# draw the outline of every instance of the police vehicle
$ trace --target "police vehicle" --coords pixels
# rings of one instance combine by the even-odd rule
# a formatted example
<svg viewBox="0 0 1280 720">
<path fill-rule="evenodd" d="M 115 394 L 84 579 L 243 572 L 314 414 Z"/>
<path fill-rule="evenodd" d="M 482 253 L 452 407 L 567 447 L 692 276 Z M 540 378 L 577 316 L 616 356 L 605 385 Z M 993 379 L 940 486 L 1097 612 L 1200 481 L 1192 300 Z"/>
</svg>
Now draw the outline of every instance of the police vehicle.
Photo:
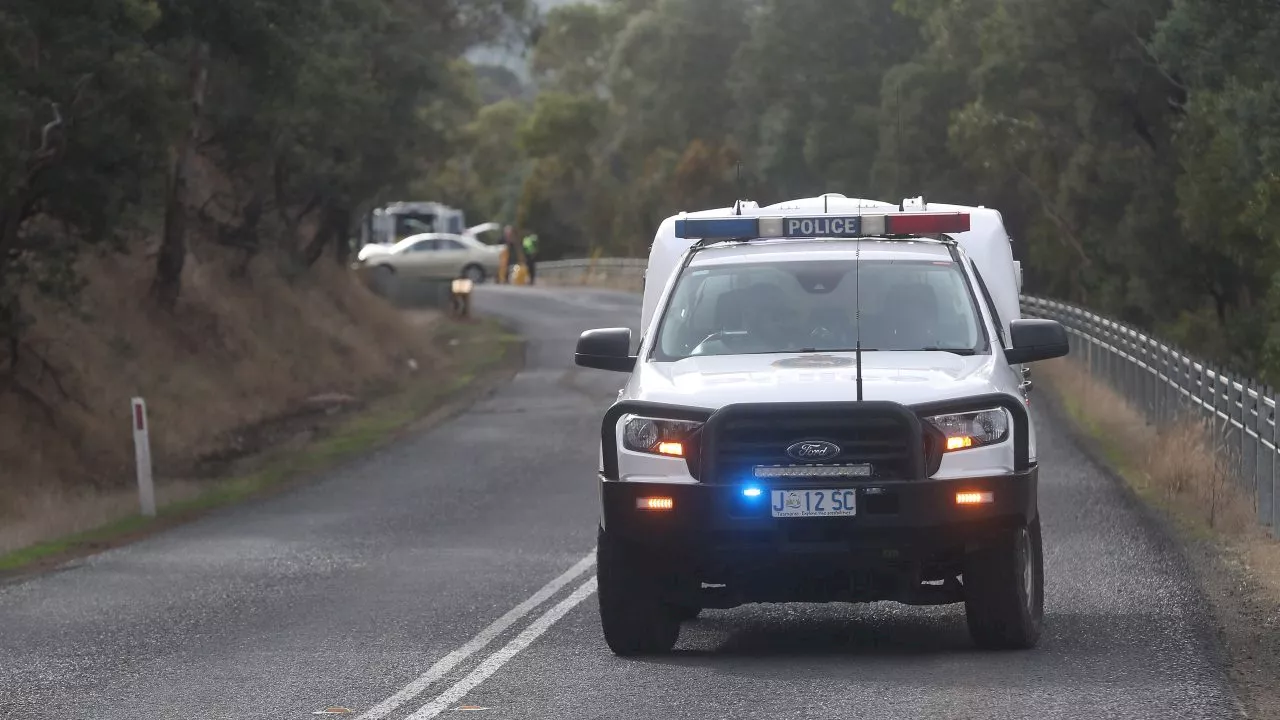
<svg viewBox="0 0 1280 720">
<path fill-rule="evenodd" d="M 598 593 L 604 637 L 616 655 L 665 652 L 674 647 L 681 625 L 705 608 L 729 608 L 748 603 L 896 601 L 917 606 L 964 602 L 971 638 L 982 648 L 1029 648 L 1037 643 L 1042 623 L 1043 578 L 1036 447 L 1021 365 L 1066 354 L 1066 331 L 1055 321 L 1020 318 L 1018 298 L 1021 276 L 997 210 L 926 203 L 918 198 L 895 204 L 827 195 L 763 207 L 742 200 L 732 208 L 681 214 L 663 221 L 652 247 L 637 351 L 629 328 L 588 330 L 577 342 L 576 361 L 579 366 L 631 373 L 602 422 L 599 474 L 602 505 L 598 534 Z"/>
</svg>

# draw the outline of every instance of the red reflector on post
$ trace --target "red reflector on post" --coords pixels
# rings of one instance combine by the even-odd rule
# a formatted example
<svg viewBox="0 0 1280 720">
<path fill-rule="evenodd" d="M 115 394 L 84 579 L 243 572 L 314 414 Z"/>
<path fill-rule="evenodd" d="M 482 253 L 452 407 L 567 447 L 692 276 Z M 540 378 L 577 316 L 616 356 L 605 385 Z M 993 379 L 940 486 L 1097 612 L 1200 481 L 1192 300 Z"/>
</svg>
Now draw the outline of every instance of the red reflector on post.
<svg viewBox="0 0 1280 720">
<path fill-rule="evenodd" d="M 967 232 L 971 229 L 969 213 L 908 213 L 904 214 L 887 215 L 886 220 L 886 234 L 896 235 L 917 234 L 930 234 L 960 232 Z"/>
</svg>

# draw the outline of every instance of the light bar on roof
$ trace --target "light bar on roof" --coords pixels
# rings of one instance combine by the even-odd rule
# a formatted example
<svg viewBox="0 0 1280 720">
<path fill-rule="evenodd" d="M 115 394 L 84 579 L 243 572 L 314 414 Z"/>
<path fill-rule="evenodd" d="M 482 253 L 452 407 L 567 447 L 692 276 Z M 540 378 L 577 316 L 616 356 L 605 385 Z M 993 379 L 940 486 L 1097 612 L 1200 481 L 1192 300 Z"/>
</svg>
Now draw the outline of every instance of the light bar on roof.
<svg viewBox="0 0 1280 720">
<path fill-rule="evenodd" d="M 966 213 L 930 213 L 914 212 L 907 214 L 792 216 L 766 217 L 686 218 L 677 220 L 675 224 L 675 237 L 687 239 L 817 238 L 839 238 L 934 234 L 970 231 L 970 216 Z"/>
<path fill-rule="evenodd" d="M 693 238 L 704 239 L 721 238 L 726 239 L 735 238 L 760 237 L 759 230 L 759 219 L 752 217 L 734 217 L 730 218 L 713 218 L 681 219 L 676 221 L 675 233 L 678 238 Z"/>
</svg>

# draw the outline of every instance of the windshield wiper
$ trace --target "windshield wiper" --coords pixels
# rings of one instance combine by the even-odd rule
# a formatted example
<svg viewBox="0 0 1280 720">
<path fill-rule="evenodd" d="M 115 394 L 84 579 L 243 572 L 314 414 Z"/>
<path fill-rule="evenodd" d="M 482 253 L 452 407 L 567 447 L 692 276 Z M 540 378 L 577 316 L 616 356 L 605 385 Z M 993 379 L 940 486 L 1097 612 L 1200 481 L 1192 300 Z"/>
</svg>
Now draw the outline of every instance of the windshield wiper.
<svg viewBox="0 0 1280 720">
<path fill-rule="evenodd" d="M 976 354 L 976 351 L 971 348 L 956 348 L 934 347 L 927 347 L 923 348 L 920 348 L 919 351 L 938 351 L 951 353 L 962 356 L 972 356 Z"/>
<path fill-rule="evenodd" d="M 826 353 L 838 353 L 855 352 L 855 348 L 823 348 L 807 347 L 796 350 L 788 350 L 783 352 L 800 353 L 815 353 L 819 352 Z M 861 348 L 862 352 L 876 352 L 880 350 L 875 348 Z"/>
</svg>

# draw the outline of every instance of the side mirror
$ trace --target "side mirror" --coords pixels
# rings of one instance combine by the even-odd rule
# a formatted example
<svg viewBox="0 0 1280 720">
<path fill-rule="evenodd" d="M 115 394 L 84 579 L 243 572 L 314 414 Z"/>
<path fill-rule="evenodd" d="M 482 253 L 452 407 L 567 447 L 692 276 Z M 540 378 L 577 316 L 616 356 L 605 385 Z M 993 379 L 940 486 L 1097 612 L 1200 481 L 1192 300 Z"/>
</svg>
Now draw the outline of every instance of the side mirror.
<svg viewBox="0 0 1280 720">
<path fill-rule="evenodd" d="M 1065 329 L 1058 321 L 1043 319 L 1025 319 L 1010 322 L 1010 331 L 1012 348 L 1004 350 L 1007 363 L 1019 364 L 1051 359 L 1067 355 L 1069 351 L 1068 337 Z"/>
<path fill-rule="evenodd" d="M 630 372 L 634 367 L 637 357 L 630 354 L 631 332 L 630 328 L 607 328 L 585 331 L 579 338 L 575 354 L 575 361 L 578 366 L 620 372 Z"/>
</svg>

